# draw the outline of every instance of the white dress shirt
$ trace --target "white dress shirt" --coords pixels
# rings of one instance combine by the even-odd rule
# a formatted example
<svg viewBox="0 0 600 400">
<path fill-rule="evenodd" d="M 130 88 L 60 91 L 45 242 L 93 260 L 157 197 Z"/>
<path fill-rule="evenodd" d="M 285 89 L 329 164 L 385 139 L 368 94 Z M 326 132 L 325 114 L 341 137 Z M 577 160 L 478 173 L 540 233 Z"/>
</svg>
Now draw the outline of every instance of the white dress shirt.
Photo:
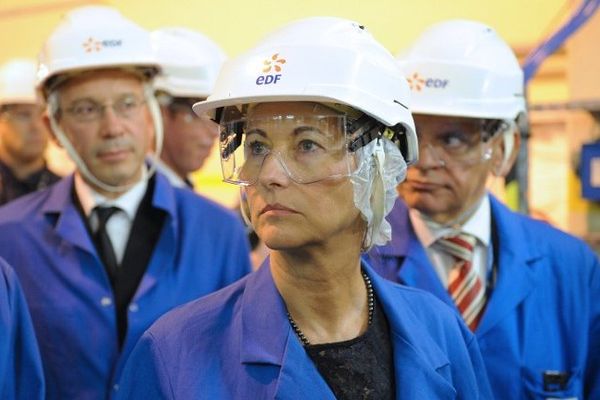
<svg viewBox="0 0 600 400">
<path fill-rule="evenodd" d="M 486 193 L 483 197 L 475 211 L 467 221 L 461 226 L 444 226 L 432 221 L 414 209 L 410 209 L 409 216 L 417 236 L 425 248 L 428 255 L 444 287 L 448 287 L 448 276 L 455 262 L 453 257 L 438 247 L 434 245 L 437 239 L 447 236 L 453 236 L 462 232 L 473 235 L 477 239 L 473 256 L 473 265 L 482 282 L 488 282 L 486 281 L 490 261 L 491 225 L 491 212 L 489 198 Z"/>
<path fill-rule="evenodd" d="M 106 227 L 107 233 L 110 239 L 119 266 L 123 259 L 128 239 L 135 216 L 146 191 L 148 183 L 146 167 L 144 165 L 141 179 L 129 189 L 117 198 L 113 199 L 108 198 L 98 193 L 82 179 L 79 173 L 75 173 L 74 185 L 76 194 L 80 202 L 85 215 L 89 220 L 92 231 L 95 232 L 98 227 L 98 219 L 93 210 L 96 206 L 109 207 L 118 207 L 121 211 L 116 212 L 108 221 Z"/>
</svg>

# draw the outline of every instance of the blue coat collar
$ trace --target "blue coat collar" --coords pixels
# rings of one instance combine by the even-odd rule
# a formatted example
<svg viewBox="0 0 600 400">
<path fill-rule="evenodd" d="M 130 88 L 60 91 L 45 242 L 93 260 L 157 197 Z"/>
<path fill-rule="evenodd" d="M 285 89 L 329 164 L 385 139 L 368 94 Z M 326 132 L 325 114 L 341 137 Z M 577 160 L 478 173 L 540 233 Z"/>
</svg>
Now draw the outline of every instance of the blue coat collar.
<svg viewBox="0 0 600 400">
<path fill-rule="evenodd" d="M 55 233 L 66 242 L 75 246 L 95 257 L 99 266 L 101 262 L 97 255 L 94 245 L 72 197 L 74 180 L 74 176 L 70 175 L 49 188 L 48 197 L 41 207 L 41 211 L 46 218 L 50 220 L 54 227 Z M 156 179 L 152 202 L 153 206 L 166 212 L 167 216 L 163 232 L 154 249 L 164 249 L 161 251 L 155 251 L 137 292 L 135 298 L 140 297 L 155 284 L 161 271 L 168 265 L 173 265 L 172 259 L 177 256 L 171 251 L 163 251 L 167 249 L 174 249 L 179 238 L 179 223 L 176 194 L 176 189 L 172 187 L 163 175 L 156 173 L 154 178 Z"/>
<path fill-rule="evenodd" d="M 92 251 L 93 246 L 85 230 L 85 226 L 72 199 L 73 193 L 74 176 L 72 174 L 49 188 L 49 194 L 41 209 L 43 214 L 49 216 L 53 215 L 57 217 L 55 228 L 58 234 L 66 240 L 84 249 Z M 153 198 L 153 205 L 157 208 L 162 209 L 170 215 L 170 220 L 176 223 L 177 219 L 176 201 L 174 190 L 168 183 L 165 177 L 157 173 L 156 176 L 156 183 Z M 176 232 L 178 226 L 174 226 Z"/>
<path fill-rule="evenodd" d="M 242 324 L 241 347 L 241 362 L 249 365 L 250 368 L 264 368 L 275 365 L 280 367 L 275 398 L 315 398 L 315 392 L 320 399 L 334 399 L 333 395 L 292 330 L 287 319 L 285 305 L 273 282 L 268 259 L 256 273 L 249 277 L 244 293 L 241 312 Z M 403 297 L 394 292 L 397 288 L 373 272 L 367 265 L 362 266 L 371 278 L 375 291 L 389 321 L 392 337 L 398 398 L 406 398 L 407 392 L 411 388 L 417 388 L 431 394 L 428 398 L 454 398 L 454 389 L 436 371 L 450 364 L 445 354 L 427 332 L 424 326 L 418 321 Z"/>
<path fill-rule="evenodd" d="M 522 218 L 511 211 L 493 196 L 489 194 L 492 215 L 499 239 L 499 248 L 495 253 L 500 255 L 497 261 L 498 273 L 496 285 L 488 302 L 484 316 L 476 332 L 478 338 L 495 326 L 507 314 L 517 307 L 536 285 L 536 278 L 533 263 L 543 255 L 539 248 L 526 234 L 521 224 Z M 453 302 L 437 276 L 424 248 L 416 236 L 409 219 L 408 209 L 402 200 L 398 199 L 388 217 L 393 228 L 393 238 L 391 242 L 377 249 L 382 256 L 404 258 L 402 265 L 397 272 L 396 280 L 409 286 L 417 287 L 429 291 L 448 304 L 454 307 Z"/>
</svg>

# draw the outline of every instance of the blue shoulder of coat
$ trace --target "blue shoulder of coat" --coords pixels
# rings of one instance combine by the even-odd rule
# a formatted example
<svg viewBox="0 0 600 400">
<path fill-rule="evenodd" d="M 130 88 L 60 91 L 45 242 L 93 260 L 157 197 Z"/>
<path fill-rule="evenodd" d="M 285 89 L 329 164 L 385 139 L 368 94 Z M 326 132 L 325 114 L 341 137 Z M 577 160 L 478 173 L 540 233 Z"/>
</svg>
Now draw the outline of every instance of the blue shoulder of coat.
<svg viewBox="0 0 600 400">
<path fill-rule="evenodd" d="M 226 224 L 229 222 L 241 224 L 241 220 L 233 210 L 229 209 L 218 203 L 210 199 L 187 188 L 172 187 L 178 212 L 181 218 L 189 218 L 200 217 L 205 221 L 214 221 L 220 224 Z"/>
<path fill-rule="evenodd" d="M 5 204 L 0 207 L 0 225 L 7 223 L 25 221 L 36 215 L 41 215 L 43 207 L 49 200 L 57 190 L 63 190 L 66 186 L 71 187 L 70 183 L 71 177 L 65 177 L 56 183 L 45 188 L 27 194 Z"/>
<path fill-rule="evenodd" d="M 492 213 L 499 231 L 501 240 L 510 240 L 517 251 L 526 250 L 534 257 L 548 257 L 568 261 L 571 266 L 579 256 L 588 263 L 597 264 L 597 257 L 589 245 L 579 238 L 561 230 L 544 221 L 535 219 L 509 209 L 492 196 L 491 201 Z"/>
<path fill-rule="evenodd" d="M 147 331 L 160 344 L 167 347 L 174 346 L 178 348 L 208 343 L 212 346 L 223 333 L 223 329 L 228 326 L 235 317 L 234 312 L 238 309 L 249 275 L 232 284 L 208 295 L 176 307 L 159 318 Z M 202 343 L 197 342 L 199 337 L 203 338 Z"/>
</svg>

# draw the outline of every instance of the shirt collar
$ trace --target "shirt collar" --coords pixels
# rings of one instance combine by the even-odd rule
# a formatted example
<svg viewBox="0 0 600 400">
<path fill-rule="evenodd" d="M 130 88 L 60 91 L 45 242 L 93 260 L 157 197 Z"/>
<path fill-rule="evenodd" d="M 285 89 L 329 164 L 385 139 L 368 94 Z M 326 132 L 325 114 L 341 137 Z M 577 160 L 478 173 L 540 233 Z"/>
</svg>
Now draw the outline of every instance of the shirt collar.
<svg viewBox="0 0 600 400">
<path fill-rule="evenodd" d="M 491 216 L 490 203 L 488 195 L 484 195 L 475 211 L 467 221 L 461 226 L 443 226 L 428 219 L 416 209 L 410 209 L 409 215 L 416 234 L 420 241 L 425 247 L 429 247 L 437 240 L 443 237 L 449 236 L 453 236 L 461 232 L 473 235 L 481 243 L 485 246 L 489 246 L 491 231 Z"/>
<path fill-rule="evenodd" d="M 183 188 L 188 187 L 188 185 L 185 180 L 184 180 L 169 166 L 165 162 L 158 158 L 154 158 L 152 161 L 160 172 L 167 177 L 169 181 L 172 185 L 176 187 Z M 187 179 L 189 182 L 189 177 Z"/>
<path fill-rule="evenodd" d="M 143 165 L 141 179 L 125 192 L 115 199 L 110 199 L 94 190 L 90 185 L 85 182 L 79 173 L 75 173 L 74 183 L 75 187 L 75 191 L 78 197 L 85 215 L 89 218 L 95 206 L 114 206 L 122 209 L 131 220 L 133 220 L 147 188 L 148 182 L 147 176 L 148 174 L 146 167 Z"/>
</svg>

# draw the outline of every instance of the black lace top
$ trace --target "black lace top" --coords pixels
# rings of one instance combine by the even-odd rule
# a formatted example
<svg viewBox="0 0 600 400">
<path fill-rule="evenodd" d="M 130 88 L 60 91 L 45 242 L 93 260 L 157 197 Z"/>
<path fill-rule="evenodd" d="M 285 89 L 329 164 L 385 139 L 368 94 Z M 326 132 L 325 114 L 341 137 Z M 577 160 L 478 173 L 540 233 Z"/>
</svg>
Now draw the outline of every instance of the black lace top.
<svg viewBox="0 0 600 400">
<path fill-rule="evenodd" d="M 393 352 L 388 323 L 383 310 L 375 298 L 375 310 L 372 323 L 364 334 L 352 340 L 334 343 L 311 345 L 307 346 L 306 350 L 338 400 L 371 399 L 383 400 L 395 398 L 395 392 Z"/>
</svg>

